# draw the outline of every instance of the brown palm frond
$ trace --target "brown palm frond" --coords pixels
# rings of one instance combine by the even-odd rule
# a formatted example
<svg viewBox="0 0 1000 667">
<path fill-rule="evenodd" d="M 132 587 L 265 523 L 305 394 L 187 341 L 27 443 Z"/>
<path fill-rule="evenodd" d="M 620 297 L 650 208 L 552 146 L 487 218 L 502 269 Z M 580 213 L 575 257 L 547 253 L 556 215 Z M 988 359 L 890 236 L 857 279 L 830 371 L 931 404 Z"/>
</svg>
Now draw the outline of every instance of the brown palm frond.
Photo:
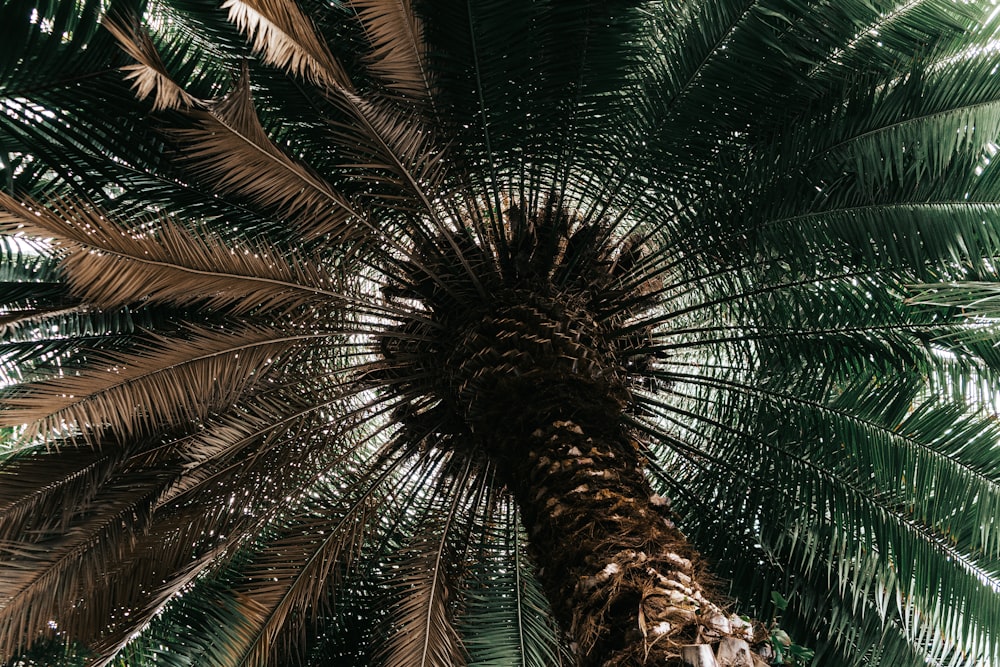
<svg viewBox="0 0 1000 667">
<path fill-rule="evenodd" d="M 117 625 L 100 629 L 101 638 L 91 646 L 99 658 L 92 667 L 105 667 L 137 632 L 159 614 L 170 600 L 192 585 L 211 563 L 224 555 L 237 540 L 225 541 L 193 558 L 189 554 L 183 562 L 163 558 L 163 541 L 158 533 L 143 540 L 143 549 L 136 550 L 133 562 L 148 568 L 147 576 L 142 581 L 152 582 L 142 597 L 141 604 L 133 607 L 127 619 L 120 618 Z M 129 582 L 135 598 L 139 580 L 130 574 L 123 579 Z M 85 623 L 95 616 L 87 614 L 80 620 Z M 122 599 L 129 600 L 127 592 L 122 594 Z"/>
<path fill-rule="evenodd" d="M 265 489 L 252 501 L 241 497 L 234 504 L 231 486 L 217 486 L 189 502 L 166 508 L 154 505 L 152 520 L 143 530 L 134 533 L 127 549 L 113 562 L 105 563 L 100 572 L 104 580 L 96 589 L 88 588 L 88 581 L 79 584 L 89 593 L 87 610 L 70 605 L 61 609 L 60 626 L 72 629 L 76 636 L 88 638 L 90 645 L 100 658 L 99 664 L 104 665 L 177 594 L 189 586 L 209 568 L 223 565 L 286 506 L 277 498 L 267 498 Z M 268 507 L 258 502 L 262 496 L 269 501 Z M 104 625 L 95 625 L 95 619 L 104 619 Z"/>
<path fill-rule="evenodd" d="M 247 240 L 239 245 L 226 245 L 219 238 L 185 229 L 163 215 L 155 220 L 155 231 L 132 231 L 122 228 L 99 209 L 91 205 L 54 201 L 46 207 L 30 200 L 20 201 L 0 192 L 0 222 L 20 223 L 24 232 L 44 237 L 53 237 L 65 250 L 64 268 L 73 292 L 95 307 L 112 308 L 142 300 L 164 301 L 180 305 L 201 302 L 216 308 L 232 308 L 236 313 L 251 309 L 270 309 L 290 310 L 319 297 L 328 298 L 340 296 L 331 291 L 334 281 L 318 264 L 290 250 L 280 251 Z"/>
<path fill-rule="evenodd" d="M 179 456 L 184 461 L 184 475 L 165 488 L 157 502 L 157 508 L 188 503 L 190 499 L 221 485 L 229 486 L 256 473 L 257 466 L 267 466 L 266 462 L 294 454 L 300 458 L 314 460 L 317 481 L 327 469 L 359 456 L 358 450 L 375 438 L 381 437 L 389 426 L 383 425 L 358 442 L 352 442 L 357 421 L 379 415 L 379 410 L 374 402 L 363 402 L 355 412 L 338 414 L 337 427 L 333 429 L 327 412 L 344 399 L 345 394 L 310 401 L 305 406 L 298 397 L 257 395 L 250 401 L 241 403 L 239 412 L 217 417 L 196 434 L 134 457 L 148 465 L 167 457 Z M 329 459 L 327 441 L 318 435 L 340 438 L 341 446 L 333 460 Z M 379 454 L 368 452 L 361 456 L 371 465 Z"/>
<path fill-rule="evenodd" d="M 0 660 L 12 654 L 27 638 L 21 633 L 27 629 L 47 628 L 50 620 L 63 616 L 62 612 L 83 597 L 83 593 L 101 591 L 103 595 L 110 596 L 110 592 L 102 589 L 102 574 L 128 550 L 134 533 L 148 521 L 150 502 L 162 472 L 155 471 L 107 489 L 90 504 L 90 511 L 82 510 L 68 530 L 51 534 L 34 535 L 21 541 L 7 541 L 0 544 Z M 106 622 L 81 613 L 82 622 L 97 625 Z"/>
<path fill-rule="evenodd" d="M 443 175 L 445 151 L 435 139 L 423 115 L 416 111 L 402 112 L 395 106 L 378 102 L 345 92 L 341 100 L 333 100 L 357 118 L 357 123 L 335 127 L 334 136 L 348 154 L 352 151 L 367 162 L 346 166 L 390 171 L 397 174 L 399 184 L 409 189 L 411 196 L 428 199 L 422 205 L 432 217 L 438 213 L 429 201 Z"/>
<path fill-rule="evenodd" d="M 261 440 L 281 425 L 281 420 L 242 411 L 224 416 L 208 425 L 198 433 L 174 442 L 155 452 L 146 452 L 137 458 L 154 461 L 165 456 L 178 456 L 183 462 L 184 474 L 163 489 L 156 503 L 157 509 L 174 505 L 210 486 L 211 482 L 226 479 L 242 462 L 241 457 L 254 453 Z"/>
<path fill-rule="evenodd" d="M 409 0 L 352 0 L 351 5 L 355 10 L 365 28 L 373 50 L 369 55 L 370 64 L 369 70 L 378 76 L 386 88 L 411 100 L 426 101 L 433 105 L 433 78 L 427 58 L 422 22 L 413 10 L 413 3 Z"/>
<path fill-rule="evenodd" d="M 154 95 L 153 112 L 159 111 L 193 107 L 199 102 L 174 81 L 160 57 L 152 40 L 148 34 L 134 26 L 130 28 L 124 25 L 124 21 L 106 17 L 102 24 L 113 35 L 125 52 L 137 62 L 120 68 L 126 73 L 125 79 L 133 81 L 133 88 L 138 99 L 143 100 Z"/>
<path fill-rule="evenodd" d="M 108 447 L 99 451 L 89 447 L 64 447 L 58 457 L 46 456 L 36 450 L 12 457 L 0 463 L 0 543 L 12 540 L 18 535 L 41 529 L 50 529 L 62 532 L 68 527 L 76 508 L 88 504 L 121 461 L 120 452 Z M 25 530 L 30 523 L 31 530 Z"/>
<path fill-rule="evenodd" d="M 148 530 L 132 535 L 127 551 L 119 555 L 118 560 L 101 564 L 99 580 L 87 579 L 88 573 L 82 566 L 76 571 L 79 589 L 89 603 L 85 606 L 73 604 L 73 599 L 64 600 L 56 617 L 60 629 L 79 637 L 87 637 L 96 655 L 94 667 L 108 664 L 113 656 L 176 595 L 193 584 L 199 576 L 203 576 L 206 568 L 235 552 L 246 537 L 245 530 L 259 529 L 262 520 L 247 516 L 243 524 L 212 543 L 204 544 L 204 532 L 214 525 L 215 515 L 208 506 L 192 505 L 183 511 L 165 515 L 156 515 Z"/>
<path fill-rule="evenodd" d="M 309 240 L 328 234 L 339 239 L 357 238 L 372 229 L 367 214 L 314 171 L 287 156 L 271 139 L 261 125 L 254 108 L 246 68 L 230 92 L 207 111 L 194 110 L 189 113 L 194 122 L 193 127 L 168 131 L 169 135 L 184 145 L 183 157 L 194 173 L 208 181 L 221 192 L 239 194 L 266 208 L 275 209 Z"/>
<path fill-rule="evenodd" d="M 367 170 L 365 178 L 375 183 L 386 181 L 386 170 L 397 175 L 396 182 L 408 195 L 390 195 L 384 199 L 412 199 L 436 221 L 442 214 L 432 202 L 439 190 L 443 152 L 434 141 L 425 117 L 414 112 L 403 118 L 396 109 L 382 108 L 358 95 L 308 19 L 291 0 L 226 0 L 230 18 L 251 40 L 254 47 L 267 62 L 300 74 L 319 85 L 330 102 L 358 121 L 339 126 L 333 135 L 342 151 L 358 158 L 355 164 L 340 165 L 346 169 Z M 375 229 L 367 214 L 312 170 L 290 158 L 267 136 L 254 111 L 246 68 L 234 89 L 208 111 L 190 111 L 196 127 L 169 132 L 187 146 L 184 155 L 196 172 L 210 180 L 220 191 L 240 193 L 265 206 L 278 205 L 281 213 L 309 239 L 327 234 L 350 238 Z"/>
<path fill-rule="evenodd" d="M 213 412 L 229 405 L 270 369 L 272 362 L 304 336 L 286 336 L 272 330 L 247 327 L 239 331 L 224 332 L 192 328 L 188 340 L 171 339 L 163 336 L 152 336 L 136 351 L 125 354 L 95 355 L 88 359 L 89 367 L 76 373 L 24 385 L 4 399 L 0 423 L 11 426 L 26 424 L 23 438 L 27 440 L 40 435 L 49 438 L 76 431 L 94 445 L 99 434 L 109 432 L 119 438 L 131 439 L 137 435 L 152 432 L 166 424 L 184 424 L 193 419 L 203 419 Z"/>
<path fill-rule="evenodd" d="M 322 85 L 352 90 L 352 85 L 348 76 L 332 54 L 310 20 L 292 0 L 226 0 L 221 7 L 228 10 L 230 20 L 251 39 L 253 49 L 260 54 L 265 62 Z"/>
<path fill-rule="evenodd" d="M 288 460 L 282 450 L 271 458 L 241 457 L 235 465 L 243 470 L 229 470 L 226 484 L 213 483 L 185 496 L 182 502 L 157 502 L 149 530 L 135 537 L 133 550 L 114 569 L 113 580 L 123 583 L 112 599 L 132 610 L 128 619 L 116 617 L 117 626 L 102 636 L 97 650 L 110 657 L 154 615 L 170 595 L 186 585 L 185 568 L 194 557 L 203 569 L 211 562 L 216 567 L 249 543 L 263 528 L 288 511 L 286 496 L 330 478 L 337 462 L 307 466 L 277 467 L 274 462 Z M 277 539 L 280 546 L 269 546 L 256 556 L 247 575 L 226 604 L 238 606 L 238 627 L 226 627 L 225 664 L 241 665 L 265 663 L 268 646 L 291 612 L 300 621 L 303 607 L 318 605 L 318 597 L 328 590 L 326 586 L 356 554 L 367 526 L 376 517 L 374 497 L 385 477 L 407 460 L 398 456 L 389 462 L 383 474 L 374 478 L 367 476 L 358 483 L 367 485 L 349 511 L 344 508 L 336 510 L 341 517 L 336 534 L 330 532 L 329 508 L 338 504 L 329 498 L 288 521 Z M 268 482 L 245 488 L 235 481 L 243 475 Z M 298 441 L 283 435 L 274 439 L 289 448 L 298 448 Z M 232 496 L 234 488 L 256 489 L 248 495 Z M 158 592 L 149 600 L 142 590 Z M 316 423 L 329 426 L 329 419 L 319 418 Z M 337 501 L 342 499 L 340 489 L 334 492 Z M 290 479 L 295 490 L 285 486 Z"/>
<path fill-rule="evenodd" d="M 87 505 L 72 505 L 78 512 L 68 530 L 46 533 L 53 536 L 45 541 L 0 544 L 0 571 L 10 569 L 0 580 L 0 627 L 43 628 L 51 620 L 62 630 L 84 639 L 101 655 L 108 659 L 170 600 L 206 568 L 232 555 L 286 508 L 283 478 L 308 476 L 311 483 L 326 470 L 281 469 L 272 459 L 243 458 L 244 474 L 270 480 L 250 497 L 240 497 L 233 503 L 233 484 L 212 484 L 179 503 L 162 503 L 165 488 L 188 475 L 188 467 L 178 461 L 176 445 L 172 463 L 166 466 L 162 457 L 119 476 Z M 256 626 L 249 622 L 238 631 L 245 634 L 241 647 L 255 637 Z M 269 611 L 260 604 L 246 611 L 249 619 Z M 121 468 L 138 465 L 144 458 L 142 454 L 129 458 Z M 15 642 L 14 633 L 0 632 Z M 0 655 L 13 649 L 0 647 Z"/>
<path fill-rule="evenodd" d="M 57 459 L 35 450 L 9 459 L 0 467 L 0 544 L 12 545 L 17 536 L 66 534 L 80 531 L 79 521 L 82 508 L 93 508 L 103 512 L 108 505 L 107 490 L 116 488 L 145 489 L 141 498 L 148 512 L 154 513 L 163 508 L 171 489 L 187 478 L 190 468 L 190 451 L 207 442 L 218 448 L 221 442 L 238 442 L 248 438 L 247 429 L 235 431 L 233 425 L 246 421 L 233 416 L 217 424 L 211 423 L 196 433 L 128 455 L 126 449 L 102 443 L 100 449 L 77 445 L 63 446 Z M 151 554 L 155 553 L 154 561 L 161 564 L 167 559 L 166 548 L 178 540 L 161 530 L 168 525 L 160 516 L 155 524 L 154 550 L 139 559 L 131 550 L 125 559 L 134 561 L 130 567 L 142 568 Z M 172 569 L 183 565 L 191 559 L 188 548 L 201 533 L 194 532 L 183 537 L 181 552 L 171 558 L 176 562 Z M 129 521 L 134 549 L 140 549 L 144 536 L 142 523 Z M 192 532 L 203 519 L 194 520 L 188 516 L 183 522 Z M 206 503 L 198 503 L 197 516 L 203 517 Z M 134 583 L 140 574 L 130 571 L 127 578 Z M 159 578 L 171 571 L 158 569 L 154 575 Z M 155 577 L 148 582 L 151 588 L 160 582 Z M 0 587 L 0 595 L 11 593 Z M 176 510 L 168 507 L 167 514 Z M 94 603 L 90 596 L 91 612 Z"/>
</svg>

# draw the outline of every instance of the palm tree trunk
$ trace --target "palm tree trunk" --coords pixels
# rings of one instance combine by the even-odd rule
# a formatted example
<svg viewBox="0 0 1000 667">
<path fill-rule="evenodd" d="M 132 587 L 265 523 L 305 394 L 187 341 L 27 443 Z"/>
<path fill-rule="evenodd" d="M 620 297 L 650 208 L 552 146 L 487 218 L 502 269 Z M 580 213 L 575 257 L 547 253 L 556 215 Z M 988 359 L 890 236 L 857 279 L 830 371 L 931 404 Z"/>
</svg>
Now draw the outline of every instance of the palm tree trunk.
<svg viewBox="0 0 1000 667">
<path fill-rule="evenodd" d="M 691 664 L 681 659 L 681 646 L 713 642 L 731 634 L 744 634 L 747 628 L 736 618 L 730 618 L 714 600 L 695 551 L 670 519 L 666 501 L 654 493 L 644 477 L 638 443 L 619 427 L 585 426 L 583 421 L 557 420 L 531 433 L 525 459 L 511 471 L 513 491 L 520 505 L 541 580 L 560 623 L 572 638 L 581 666 L 666 665 Z"/>
</svg>

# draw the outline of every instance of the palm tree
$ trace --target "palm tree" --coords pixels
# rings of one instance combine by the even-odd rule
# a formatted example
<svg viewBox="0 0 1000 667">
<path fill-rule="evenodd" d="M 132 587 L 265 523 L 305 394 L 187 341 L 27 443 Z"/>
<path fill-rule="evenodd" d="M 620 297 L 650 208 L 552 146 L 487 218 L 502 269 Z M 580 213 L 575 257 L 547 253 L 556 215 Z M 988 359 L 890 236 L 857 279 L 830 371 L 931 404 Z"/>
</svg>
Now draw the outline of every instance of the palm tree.
<svg viewBox="0 0 1000 667">
<path fill-rule="evenodd" d="M 306 0 L 7 0 L 0 11 L 0 145 L 5 193 L 0 198 L 0 425 L 9 429 L 0 447 L 0 661 L 64 660 L 131 665 L 693 665 L 696 652 L 753 649 L 755 664 L 806 662 L 829 665 L 1000 665 L 1000 427 L 996 416 L 1000 225 L 998 13 L 991 3 L 944 0 L 720 0 L 577 2 Z"/>
</svg>

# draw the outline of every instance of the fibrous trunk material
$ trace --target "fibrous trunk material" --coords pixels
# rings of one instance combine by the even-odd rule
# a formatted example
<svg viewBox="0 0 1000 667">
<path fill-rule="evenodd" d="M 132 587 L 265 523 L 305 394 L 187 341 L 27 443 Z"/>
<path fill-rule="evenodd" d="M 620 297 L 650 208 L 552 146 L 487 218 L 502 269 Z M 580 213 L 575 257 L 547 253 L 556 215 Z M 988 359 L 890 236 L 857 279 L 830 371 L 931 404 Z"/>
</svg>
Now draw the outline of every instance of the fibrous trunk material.
<svg viewBox="0 0 1000 667">
<path fill-rule="evenodd" d="M 737 616 L 727 613 L 709 589 L 710 576 L 699 566 L 697 554 L 673 523 L 667 500 L 654 493 L 644 473 L 642 447 L 623 416 L 628 404 L 627 371 L 615 361 L 613 350 L 599 348 L 606 339 L 590 313 L 567 297 L 552 299 L 518 293 L 517 302 L 489 316 L 457 347 L 452 358 L 461 391 L 456 401 L 470 418 L 481 449 L 490 453 L 517 502 L 529 537 L 529 548 L 558 622 L 569 637 L 581 666 L 680 665 L 683 645 L 715 642 L 729 634 L 748 635 L 753 629 Z"/>
<path fill-rule="evenodd" d="M 615 433 L 585 426 L 573 420 L 556 420 L 530 434 L 526 459 L 512 479 L 540 576 L 561 625 L 571 636 L 582 666 L 680 665 L 680 648 L 686 644 L 708 643 L 748 628 L 742 620 L 724 612 L 704 586 L 706 575 L 699 566 L 697 554 L 671 520 L 666 500 L 655 494 L 644 477 L 638 443 L 622 432 Z"/>
</svg>

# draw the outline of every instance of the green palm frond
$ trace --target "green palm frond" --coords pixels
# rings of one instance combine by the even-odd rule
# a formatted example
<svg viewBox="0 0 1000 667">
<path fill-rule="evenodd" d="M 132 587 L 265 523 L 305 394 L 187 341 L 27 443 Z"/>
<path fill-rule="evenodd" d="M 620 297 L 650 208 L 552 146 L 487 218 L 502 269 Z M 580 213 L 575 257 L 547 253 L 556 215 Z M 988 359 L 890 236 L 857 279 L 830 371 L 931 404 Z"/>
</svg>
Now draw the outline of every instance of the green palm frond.
<svg viewBox="0 0 1000 667">
<path fill-rule="evenodd" d="M 508 516 L 514 510 L 509 507 L 498 508 L 507 514 L 492 533 L 484 531 L 482 542 L 474 547 L 476 556 L 467 575 L 474 583 L 462 587 L 467 591 L 462 602 L 462 612 L 457 621 L 469 656 L 468 664 L 480 666 L 506 665 L 533 666 L 569 664 L 571 659 L 559 644 L 557 629 L 547 614 L 548 602 L 538 584 L 525 548 L 526 538 L 521 532 L 516 516 Z"/>
</svg>

